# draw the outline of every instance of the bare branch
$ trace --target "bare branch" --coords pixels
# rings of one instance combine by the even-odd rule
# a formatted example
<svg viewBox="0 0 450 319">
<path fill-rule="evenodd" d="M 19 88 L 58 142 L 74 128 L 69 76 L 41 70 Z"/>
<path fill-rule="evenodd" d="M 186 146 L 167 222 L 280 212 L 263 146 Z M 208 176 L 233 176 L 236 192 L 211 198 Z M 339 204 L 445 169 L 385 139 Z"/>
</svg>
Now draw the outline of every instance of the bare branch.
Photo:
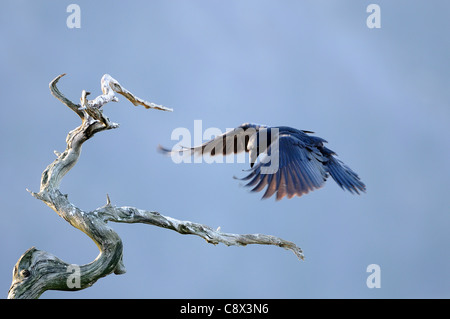
<svg viewBox="0 0 450 319">
<path fill-rule="evenodd" d="M 56 86 L 56 85 L 61 77 L 65 76 L 66 74 L 65 73 L 58 76 L 50 82 L 49 87 L 52 95 L 54 96 L 64 104 L 74 111 L 82 119 L 84 118 L 82 111 L 79 110 L 80 106 L 80 105 L 74 103 L 65 97 L 59 90 Z"/>
<path fill-rule="evenodd" d="M 124 223 L 141 223 L 148 224 L 173 230 L 181 234 L 189 234 L 198 236 L 204 239 L 209 243 L 216 245 L 222 243 L 228 246 L 245 246 L 250 244 L 271 245 L 282 247 L 293 252 L 299 259 L 303 260 L 304 256 L 301 249 L 293 243 L 274 236 L 261 234 L 236 234 L 220 232 L 220 227 L 215 230 L 208 226 L 201 224 L 188 221 L 183 221 L 170 217 L 159 214 L 161 213 L 138 209 L 133 207 L 116 207 L 111 205 L 108 196 L 108 203 L 104 206 L 92 212 L 101 216 L 106 221 L 110 221 Z"/>
<path fill-rule="evenodd" d="M 143 223 L 174 230 L 181 234 L 190 234 L 202 237 L 209 243 L 244 246 L 250 244 L 275 245 L 293 251 L 299 259 L 303 259 L 302 251 L 295 244 L 273 236 L 258 234 L 240 235 L 220 232 L 204 225 L 187 221 L 182 221 L 153 212 L 130 207 L 112 207 L 108 194 L 106 205 L 90 212 L 83 211 L 70 202 L 67 195 L 60 193 L 59 186 L 63 177 L 76 163 L 80 157 L 82 144 L 99 132 L 106 130 L 117 128 L 118 124 L 110 122 L 101 109 L 106 103 L 117 101 L 114 92 L 122 94 L 134 104 L 166 111 L 170 109 L 142 100 L 125 89 L 115 80 L 108 75 L 104 75 L 101 82 L 103 94 L 93 100 L 86 99 L 89 93 L 83 90 L 81 98 L 81 106 L 70 101 L 57 89 L 56 84 L 64 74 L 54 79 L 50 84 L 52 94 L 81 117 L 82 121 L 81 125 L 68 133 L 66 150 L 62 153 L 55 151 L 56 159 L 43 171 L 39 193 L 29 192 L 35 197 L 51 207 L 58 215 L 90 237 L 101 251 L 95 260 L 85 265 L 71 265 L 46 252 L 32 247 L 23 254 L 14 267 L 12 283 L 7 298 L 37 298 L 47 290 L 80 290 L 91 286 L 99 279 L 112 273 L 119 274 L 125 273 L 125 268 L 122 261 L 123 251 L 122 241 L 117 233 L 108 226 L 108 222 Z"/>
<path fill-rule="evenodd" d="M 125 88 L 121 86 L 119 82 L 113 78 L 109 74 L 105 74 L 101 80 L 101 87 L 103 94 L 97 97 L 97 98 L 90 102 L 90 106 L 100 108 L 106 103 L 112 101 L 117 102 L 118 100 L 114 93 L 115 92 L 120 94 L 127 98 L 134 106 L 141 105 L 148 109 L 150 108 L 155 109 L 172 112 L 173 110 L 169 108 L 146 101 L 136 96 Z"/>
</svg>

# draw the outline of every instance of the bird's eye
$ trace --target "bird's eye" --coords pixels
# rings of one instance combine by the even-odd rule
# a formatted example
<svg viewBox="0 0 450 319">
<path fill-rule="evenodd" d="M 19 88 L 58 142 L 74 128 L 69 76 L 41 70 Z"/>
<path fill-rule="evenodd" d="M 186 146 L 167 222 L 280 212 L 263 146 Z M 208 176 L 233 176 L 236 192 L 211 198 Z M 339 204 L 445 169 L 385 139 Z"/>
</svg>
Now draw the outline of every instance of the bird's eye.
<svg viewBox="0 0 450 319">
<path fill-rule="evenodd" d="M 30 276 L 30 271 L 26 269 L 22 270 L 21 273 L 22 277 L 26 278 Z"/>
</svg>

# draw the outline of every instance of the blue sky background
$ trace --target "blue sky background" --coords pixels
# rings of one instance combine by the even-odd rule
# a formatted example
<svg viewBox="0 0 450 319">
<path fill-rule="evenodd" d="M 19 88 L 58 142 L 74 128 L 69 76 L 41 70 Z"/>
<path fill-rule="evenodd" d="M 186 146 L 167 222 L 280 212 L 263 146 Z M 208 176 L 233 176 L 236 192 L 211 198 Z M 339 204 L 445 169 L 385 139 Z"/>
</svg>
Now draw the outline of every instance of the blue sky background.
<svg viewBox="0 0 450 319">
<path fill-rule="evenodd" d="M 6 296 L 11 282 L 12 268 L 22 254 L 32 246 L 52 253 L 69 263 L 84 264 L 94 260 L 99 251 L 92 241 L 24 190 L 38 191 L 41 173 L 55 158 L 53 150 L 64 151 L 66 134 L 79 125 L 79 117 L 49 94 L 48 84 L 57 74 L 68 73 L 59 83 L 60 91 L 77 103 L 83 89 L 100 95 L 100 78 L 107 72 L 140 98 L 174 108 L 173 114 L 136 107 L 123 98 L 106 106 L 104 112 L 113 121 L 121 124 L 119 129 L 100 133 L 84 144 L 81 159 L 64 179 L 60 189 L 80 208 L 88 211 L 104 205 L 108 192 L 114 205 L 154 210 L 171 217 L 202 223 L 226 232 L 271 234 L 292 241 L 302 248 L 307 259 L 301 263 L 291 252 L 272 246 L 225 247 L 209 245 L 202 239 L 147 225 L 131 224 L 111 224 L 123 239 L 126 274 L 106 276 L 90 288 L 77 292 L 48 291 L 41 298 L 450 298 L 450 202 L 448 194 L 450 187 L 450 104 L 450 26 L 448 1 L 375 1 L 381 8 L 381 30 L 366 27 L 368 1 L 164 0 L 158 1 L 76 1 L 81 9 L 81 29 L 69 29 L 66 25 L 68 1 L 3 1 L 0 13 L 0 85 L 2 112 L 0 118 L 0 214 L 0 295 Z M 171 132 L 179 126 L 193 130 L 194 120 L 202 120 L 203 127 L 231 128 L 247 122 L 290 126 L 316 132 L 366 182 L 368 193 L 357 197 L 341 190 L 330 178 L 323 189 L 292 200 L 260 200 L 261 194 L 251 194 L 231 177 L 243 175 L 248 164 L 177 164 L 155 152 L 158 144 L 172 147 Z M 381 289 L 369 289 L 366 285 L 368 264 L 381 266 Z"/>
</svg>

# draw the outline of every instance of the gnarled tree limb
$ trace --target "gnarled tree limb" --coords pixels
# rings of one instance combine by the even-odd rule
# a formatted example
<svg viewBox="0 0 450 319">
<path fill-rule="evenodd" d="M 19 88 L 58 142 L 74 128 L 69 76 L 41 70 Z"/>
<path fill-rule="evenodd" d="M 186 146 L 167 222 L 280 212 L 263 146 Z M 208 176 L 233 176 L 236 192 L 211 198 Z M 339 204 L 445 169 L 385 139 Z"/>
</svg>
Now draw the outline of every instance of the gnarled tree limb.
<svg viewBox="0 0 450 319">
<path fill-rule="evenodd" d="M 63 153 L 55 152 L 57 159 L 45 169 L 42 175 L 39 193 L 30 192 L 34 197 L 41 200 L 54 210 L 58 215 L 90 237 L 101 251 L 95 260 L 87 264 L 78 266 L 66 263 L 50 253 L 32 247 L 21 256 L 13 269 L 13 279 L 7 298 L 38 298 L 46 290 L 80 290 L 91 286 L 99 279 L 112 273 L 119 274 L 125 273 L 125 268 L 122 261 L 123 247 L 120 237 L 108 224 L 108 222 L 137 223 L 144 223 L 173 230 L 181 234 L 191 234 L 204 238 L 208 243 L 243 246 L 251 244 L 275 245 L 293 251 L 298 258 L 303 259 L 302 251 L 295 244 L 273 236 L 258 234 L 250 234 L 244 235 L 224 233 L 204 225 L 187 221 L 182 221 L 153 212 L 130 207 L 114 207 L 108 197 L 106 205 L 89 212 L 83 211 L 70 202 L 65 194 L 61 193 L 59 189 L 60 182 L 65 175 L 77 162 L 81 153 L 82 144 L 99 132 L 117 128 L 118 124 L 110 122 L 101 109 L 106 103 L 119 101 L 114 93 L 122 94 L 135 105 L 167 111 L 172 109 L 142 100 L 121 86 L 117 81 L 107 74 L 102 77 L 101 86 L 103 94 L 92 100 L 87 100 L 88 92 L 82 91 L 81 105 L 71 102 L 55 86 L 64 73 L 50 82 L 50 90 L 53 95 L 77 114 L 82 120 L 81 125 L 68 133 L 66 140 L 67 148 Z"/>
</svg>

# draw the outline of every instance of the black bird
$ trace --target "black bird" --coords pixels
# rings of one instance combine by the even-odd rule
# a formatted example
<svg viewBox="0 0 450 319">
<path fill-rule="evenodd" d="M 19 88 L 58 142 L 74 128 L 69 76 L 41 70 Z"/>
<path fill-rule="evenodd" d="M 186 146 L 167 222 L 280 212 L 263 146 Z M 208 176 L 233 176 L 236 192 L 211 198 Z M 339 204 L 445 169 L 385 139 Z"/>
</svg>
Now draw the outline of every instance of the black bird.
<svg viewBox="0 0 450 319">
<path fill-rule="evenodd" d="M 246 185 L 254 188 L 250 191 L 259 192 L 268 186 L 262 198 L 269 198 L 276 193 L 276 199 L 279 200 L 286 196 L 290 199 L 294 196 L 300 196 L 323 186 L 329 174 L 341 188 L 353 194 L 359 194 L 366 191 L 366 187 L 357 174 L 336 157 L 336 153 L 324 146 L 327 141 L 319 137 L 310 135 L 314 132 L 297 129 L 285 126 L 277 126 L 273 127 L 249 123 L 245 123 L 199 146 L 191 148 L 184 148 L 180 150 L 169 150 L 160 146 L 158 147 L 163 153 L 170 154 L 177 152 L 192 155 L 211 155 L 209 156 L 236 154 L 243 151 L 249 152 L 251 169 L 249 174 L 239 180 L 250 180 Z"/>
</svg>

